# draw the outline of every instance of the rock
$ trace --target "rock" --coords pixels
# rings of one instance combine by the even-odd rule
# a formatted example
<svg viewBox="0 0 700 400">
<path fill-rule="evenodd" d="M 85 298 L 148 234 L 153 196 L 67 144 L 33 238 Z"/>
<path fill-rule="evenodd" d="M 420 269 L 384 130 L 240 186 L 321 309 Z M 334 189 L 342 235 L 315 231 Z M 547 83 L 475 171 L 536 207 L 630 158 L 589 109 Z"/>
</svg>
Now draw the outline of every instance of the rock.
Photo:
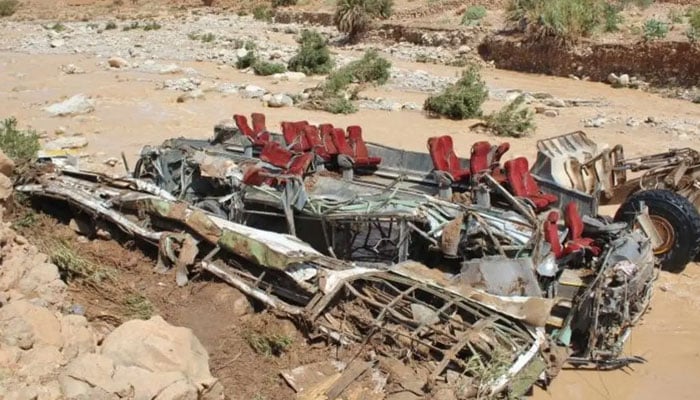
<svg viewBox="0 0 700 400">
<path fill-rule="evenodd" d="M 61 318 L 61 332 L 63 336 L 64 345 L 61 351 L 65 360 L 71 360 L 79 356 L 95 351 L 97 342 L 95 333 L 88 324 L 87 320 L 84 316 L 78 315 L 66 315 Z"/>
<path fill-rule="evenodd" d="M 636 127 L 640 125 L 641 123 L 641 121 L 640 120 L 633 117 L 629 117 L 626 122 L 626 125 L 630 127 Z"/>
<path fill-rule="evenodd" d="M 593 118 L 587 119 L 584 120 L 584 127 L 594 127 L 598 128 L 604 126 L 607 121 L 608 120 L 604 117 L 602 116 L 598 116 Z"/>
<path fill-rule="evenodd" d="M 12 172 L 15 168 L 15 163 L 11 158 L 7 156 L 0 149 L 0 174 L 4 175 L 9 178 L 11 175 L 12 177 Z"/>
<path fill-rule="evenodd" d="M 607 78 L 607 81 L 611 84 L 615 84 L 619 82 L 619 78 L 616 74 L 612 73 L 610 73 Z"/>
<path fill-rule="evenodd" d="M 120 160 L 118 158 L 114 157 L 110 157 L 103 162 L 104 164 L 110 167 L 114 167 L 118 164 Z"/>
<path fill-rule="evenodd" d="M 115 57 L 108 58 L 108 64 L 111 68 L 115 68 L 119 69 L 123 68 L 127 68 L 130 66 L 129 65 L 128 61 L 120 57 Z"/>
<path fill-rule="evenodd" d="M 418 104 L 410 102 L 408 103 L 403 104 L 402 109 L 412 111 L 421 109 L 421 108 Z"/>
<path fill-rule="evenodd" d="M 193 100 L 204 99 L 204 92 L 200 89 L 194 89 L 196 90 L 189 91 L 184 93 L 177 98 L 177 103 L 183 103 L 187 101 Z"/>
<path fill-rule="evenodd" d="M 299 81 L 305 78 L 306 76 L 303 72 L 287 71 L 288 72 L 281 73 L 277 73 L 272 75 L 273 79 L 279 80 L 282 81 Z"/>
<path fill-rule="evenodd" d="M 0 308 L 0 341 L 11 346 L 17 346 L 24 350 L 30 349 L 34 346 L 44 345 L 57 347 L 59 348 L 63 345 L 63 341 L 60 330 L 60 324 L 53 313 L 47 309 L 33 305 L 28 300 L 19 300 L 8 303 L 9 304 Z"/>
<path fill-rule="evenodd" d="M 249 50 L 248 50 L 244 48 L 240 48 L 236 50 L 236 54 L 235 54 L 237 59 L 240 59 L 248 55 Z"/>
<path fill-rule="evenodd" d="M 10 178 L 3 174 L 0 174 L 0 201 L 7 200 L 12 195 L 13 191 L 13 184 Z"/>
<path fill-rule="evenodd" d="M 543 114 L 544 115 L 548 117 L 557 117 L 559 114 L 560 113 L 556 110 L 552 109 L 548 109 L 544 111 Z"/>
<path fill-rule="evenodd" d="M 159 70 L 160 75 L 161 74 L 174 74 L 182 72 L 182 70 L 178 65 L 174 64 L 170 64 L 170 65 L 165 66 Z"/>
<path fill-rule="evenodd" d="M 60 70 L 66 74 L 84 74 L 85 72 L 84 70 L 77 66 L 73 64 L 69 64 L 65 65 L 61 65 Z"/>
<path fill-rule="evenodd" d="M 80 135 L 76 135 L 74 136 L 63 136 L 47 142 L 41 147 L 46 150 L 73 149 L 87 147 L 88 141 L 84 136 Z"/>
<path fill-rule="evenodd" d="M 567 104 L 565 100 L 556 98 L 548 99 L 545 103 L 547 106 L 561 108 L 567 107 Z"/>
<path fill-rule="evenodd" d="M 31 349 L 22 353 L 19 363 L 21 367 L 17 372 L 17 375 L 23 377 L 31 382 L 38 382 L 42 381 L 46 378 L 52 376 L 57 369 L 63 364 L 63 358 L 58 346 L 44 346 L 35 346 Z"/>
<path fill-rule="evenodd" d="M 62 39 L 55 39 L 50 42 L 50 46 L 53 48 L 59 48 L 64 46 L 65 45 L 65 41 Z"/>
<path fill-rule="evenodd" d="M 459 47 L 457 51 L 461 54 L 465 54 L 470 52 L 472 50 L 470 46 L 464 45 L 463 45 Z"/>
<path fill-rule="evenodd" d="M 118 392 L 121 392 L 126 388 L 117 386 L 112 378 L 114 371 L 114 362 L 108 357 L 99 354 L 89 353 L 75 359 L 66 366 L 59 376 L 59 381 L 63 394 L 68 398 L 89 398 L 93 388 L 99 389 L 106 394 Z"/>
<path fill-rule="evenodd" d="M 620 85 L 625 86 L 629 86 L 630 82 L 630 78 L 629 75 L 625 74 L 623 74 L 619 76 L 619 80 L 618 81 Z"/>
<path fill-rule="evenodd" d="M 195 385 L 200 393 L 206 392 L 210 395 L 209 399 L 223 399 L 223 391 L 219 382 L 209 373 L 208 356 L 206 351 L 190 329 L 171 326 L 158 315 L 148 320 L 135 320 L 129 321 L 118 327 L 105 338 L 101 350 L 102 356 L 108 357 L 113 360 L 115 366 L 136 367 L 152 372 L 181 372 Z"/>
<path fill-rule="evenodd" d="M 258 98 L 263 96 L 266 92 L 266 90 L 260 87 L 253 85 L 248 85 L 242 90 L 244 91 L 240 94 L 245 98 Z"/>
<path fill-rule="evenodd" d="M 197 388 L 188 382 L 186 376 L 180 372 L 168 372 L 154 373 L 138 367 L 128 366 L 119 366 L 115 368 L 113 376 L 114 385 L 117 387 L 134 387 L 134 399 L 164 399 L 168 398 L 183 399 L 191 398 L 197 400 Z M 179 388 L 189 394 L 189 397 L 163 397 L 163 392 L 174 386 Z"/>
<path fill-rule="evenodd" d="M 18 257 L 16 262 L 21 262 L 23 259 L 25 263 L 29 262 L 33 267 L 27 271 L 19 281 L 17 287 L 24 295 L 29 300 L 36 299 L 47 305 L 57 305 L 63 300 L 66 288 L 66 284 L 61 279 L 56 265 L 46 262 L 43 255 L 39 254 L 32 256 L 25 254 L 21 257 Z"/>
<path fill-rule="evenodd" d="M 241 296 L 233 302 L 232 314 L 239 317 L 253 312 L 253 309 L 251 305 L 249 300 L 245 297 Z"/>
<path fill-rule="evenodd" d="M 293 99 L 289 96 L 285 94 L 276 94 L 267 101 L 267 105 L 274 108 L 285 107 L 290 107 L 294 105 Z"/>
<path fill-rule="evenodd" d="M 91 113 L 95 108 L 95 101 L 83 94 L 78 94 L 62 102 L 54 104 L 44 109 L 53 116 L 66 116 Z"/>
</svg>

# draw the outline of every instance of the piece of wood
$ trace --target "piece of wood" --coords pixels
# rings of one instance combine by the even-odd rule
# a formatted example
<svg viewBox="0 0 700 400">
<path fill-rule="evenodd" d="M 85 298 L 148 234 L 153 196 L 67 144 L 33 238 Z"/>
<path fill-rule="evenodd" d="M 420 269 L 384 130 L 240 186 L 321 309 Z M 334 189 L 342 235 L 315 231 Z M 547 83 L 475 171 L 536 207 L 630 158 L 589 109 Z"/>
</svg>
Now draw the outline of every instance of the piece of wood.
<svg viewBox="0 0 700 400">
<path fill-rule="evenodd" d="M 373 363 L 360 361 L 355 360 L 345 369 L 341 375 L 328 390 L 326 394 L 328 400 L 335 400 L 350 384 L 356 380 L 373 365 Z"/>
</svg>

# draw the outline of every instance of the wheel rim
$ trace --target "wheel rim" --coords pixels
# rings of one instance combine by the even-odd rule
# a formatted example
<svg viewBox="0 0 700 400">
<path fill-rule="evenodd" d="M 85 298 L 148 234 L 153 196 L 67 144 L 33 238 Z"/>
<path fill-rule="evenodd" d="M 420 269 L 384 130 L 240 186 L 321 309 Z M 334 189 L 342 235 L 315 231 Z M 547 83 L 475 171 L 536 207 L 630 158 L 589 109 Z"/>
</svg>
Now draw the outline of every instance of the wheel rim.
<svg viewBox="0 0 700 400">
<path fill-rule="evenodd" d="M 675 241 L 675 231 L 672 225 L 667 219 L 657 215 L 649 215 L 650 218 L 661 240 L 661 244 L 654 249 L 654 254 L 657 255 L 663 254 L 667 252 L 673 248 Z"/>
</svg>

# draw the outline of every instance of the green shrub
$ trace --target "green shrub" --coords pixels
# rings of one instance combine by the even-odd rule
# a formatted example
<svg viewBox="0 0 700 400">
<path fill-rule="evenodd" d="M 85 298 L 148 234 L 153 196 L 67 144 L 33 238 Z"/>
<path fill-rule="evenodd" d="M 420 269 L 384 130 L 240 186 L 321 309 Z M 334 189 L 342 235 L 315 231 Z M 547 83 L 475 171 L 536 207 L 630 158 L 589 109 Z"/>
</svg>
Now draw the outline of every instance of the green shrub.
<svg viewBox="0 0 700 400">
<path fill-rule="evenodd" d="M 17 165 L 23 164 L 32 160 L 36 155 L 40 148 L 38 134 L 32 130 L 22 131 L 17 129 L 17 120 L 13 117 L 3 120 L 0 124 L 0 148 L 7 156 L 15 161 Z"/>
<path fill-rule="evenodd" d="M 696 7 L 691 9 L 687 12 L 688 22 L 691 28 L 695 29 L 696 31 L 700 31 L 700 7 Z"/>
<path fill-rule="evenodd" d="M 279 7 L 292 6 L 297 4 L 297 0 L 272 0 L 272 7 L 275 8 Z"/>
<path fill-rule="evenodd" d="M 535 128 L 533 112 L 524 105 L 525 98 L 523 94 L 518 97 L 498 111 L 488 115 L 485 119 L 487 127 L 498 136 L 519 137 L 526 136 L 533 132 Z"/>
<path fill-rule="evenodd" d="M 669 30 L 669 26 L 667 24 L 655 19 L 651 19 L 646 21 L 645 22 L 643 28 L 643 35 L 645 40 L 663 39 L 667 34 Z"/>
<path fill-rule="evenodd" d="M 143 27 L 143 30 L 146 31 L 158 30 L 162 27 L 158 22 L 154 21 L 149 21 L 151 22 L 147 22 Z"/>
<path fill-rule="evenodd" d="M 582 37 L 589 36 L 597 28 L 606 22 L 606 2 L 602 0 L 510 0 L 507 9 L 507 17 L 511 22 L 526 23 L 528 34 L 538 37 L 550 36 L 559 38 L 565 41 L 574 41 Z"/>
<path fill-rule="evenodd" d="M 16 11 L 19 5 L 19 1 L 17 0 L 0 0 L 0 17 L 10 16 L 14 14 Z"/>
<path fill-rule="evenodd" d="M 485 83 L 481 78 L 478 67 L 472 65 L 464 71 L 461 78 L 454 84 L 444 89 L 442 93 L 427 98 L 422 108 L 431 116 L 443 116 L 457 120 L 478 117 L 482 115 L 481 106 L 488 97 L 488 93 Z"/>
<path fill-rule="evenodd" d="M 141 26 L 140 25 L 138 21 L 132 21 L 131 24 L 127 25 L 122 28 L 123 31 L 127 31 L 137 29 Z"/>
<path fill-rule="evenodd" d="M 266 6 L 262 5 L 255 7 L 252 12 L 253 18 L 256 20 L 267 21 L 271 21 L 272 17 L 272 13 L 270 9 Z"/>
<path fill-rule="evenodd" d="M 252 66 L 256 63 L 257 59 L 256 55 L 254 50 L 249 50 L 246 54 L 246 55 L 237 59 L 235 65 L 237 69 L 243 69 L 248 68 Z"/>
<path fill-rule="evenodd" d="M 256 75 L 267 76 L 272 75 L 278 73 L 282 73 L 286 71 L 285 65 L 278 63 L 273 63 L 265 61 L 259 60 L 253 64 L 253 70 Z"/>
<path fill-rule="evenodd" d="M 615 4 L 607 3 L 605 6 L 604 15 L 605 21 L 604 28 L 605 32 L 615 32 L 619 31 L 618 25 L 622 23 L 624 18 L 620 15 L 621 7 Z"/>
<path fill-rule="evenodd" d="M 354 81 L 361 83 L 370 83 L 385 84 L 390 77 L 391 62 L 380 56 L 376 50 L 372 49 L 366 51 L 361 59 L 354 61 L 343 67 L 339 71 L 343 70 L 348 71 Z"/>
<path fill-rule="evenodd" d="M 299 42 L 299 48 L 297 54 L 291 58 L 288 64 L 288 70 L 293 71 L 302 72 L 308 75 L 319 74 L 325 74 L 331 71 L 334 63 L 327 45 L 327 41 L 317 31 L 303 30 Z"/>
<path fill-rule="evenodd" d="M 113 21 L 110 21 L 106 23 L 104 30 L 113 30 L 117 28 L 117 24 Z"/>
<path fill-rule="evenodd" d="M 51 27 L 50 25 L 49 29 L 54 31 L 57 32 L 62 32 L 66 30 L 66 26 L 59 22 L 56 22 L 58 23 L 54 23 Z"/>
<path fill-rule="evenodd" d="M 366 32 L 372 19 L 379 18 L 387 18 L 391 15 L 393 6 L 393 0 L 339 0 L 336 6 L 336 10 L 334 16 L 334 22 L 339 31 L 347 35 L 349 41 L 353 42 L 357 40 L 362 34 Z"/>
<path fill-rule="evenodd" d="M 462 25 L 466 25 L 471 26 L 478 25 L 482 19 L 486 16 L 487 11 L 485 7 L 481 6 L 470 6 L 465 12 L 462 18 L 461 23 Z"/>
</svg>

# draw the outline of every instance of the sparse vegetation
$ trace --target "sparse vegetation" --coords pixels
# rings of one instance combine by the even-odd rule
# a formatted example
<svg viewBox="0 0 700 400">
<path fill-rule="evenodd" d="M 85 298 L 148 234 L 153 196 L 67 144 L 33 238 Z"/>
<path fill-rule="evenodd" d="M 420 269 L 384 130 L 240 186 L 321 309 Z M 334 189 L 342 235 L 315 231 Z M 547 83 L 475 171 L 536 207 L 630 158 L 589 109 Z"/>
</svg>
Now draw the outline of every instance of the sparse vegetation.
<svg viewBox="0 0 700 400">
<path fill-rule="evenodd" d="M 605 21 L 604 28 L 605 32 L 616 32 L 620 30 L 618 25 L 622 23 L 624 19 L 620 13 L 622 7 L 616 4 L 610 3 L 605 3 L 604 15 Z"/>
<path fill-rule="evenodd" d="M 106 279 L 113 279 L 113 272 L 96 264 L 79 254 L 68 241 L 56 241 L 47 245 L 51 261 L 57 266 L 64 280 L 69 281 L 77 279 L 84 279 L 99 283 Z"/>
<path fill-rule="evenodd" d="M 285 352 L 293 343 L 293 339 L 287 335 L 281 334 L 262 334 L 255 332 L 247 332 L 244 337 L 247 342 L 253 350 L 257 353 L 268 357 L 273 356 L 278 356 Z"/>
<path fill-rule="evenodd" d="M 59 33 L 62 32 L 66 30 L 66 26 L 59 22 L 56 23 L 54 23 L 51 27 L 50 25 L 49 29 Z"/>
<path fill-rule="evenodd" d="M 143 30 L 146 31 L 157 30 L 161 29 L 162 26 L 157 22 L 155 21 L 149 21 L 143 26 Z"/>
<path fill-rule="evenodd" d="M 236 61 L 235 65 L 237 69 L 243 69 L 251 67 L 255 63 L 257 59 L 254 50 L 249 50 L 243 57 L 239 57 Z"/>
<path fill-rule="evenodd" d="M 442 93 L 427 98 L 424 103 L 423 108 L 430 116 L 443 116 L 457 120 L 479 117 L 482 115 L 481 107 L 488 96 L 488 92 L 485 83 L 481 78 L 480 72 L 477 66 L 471 65 L 463 72 L 462 76 L 456 83 L 445 88 Z"/>
<path fill-rule="evenodd" d="M 655 19 L 650 19 L 645 22 L 643 28 L 643 36 L 645 40 L 650 40 L 661 39 L 665 38 L 669 30 L 669 26 L 665 23 Z"/>
<path fill-rule="evenodd" d="M 257 60 L 252 66 L 253 70 L 256 75 L 267 76 L 272 75 L 278 73 L 282 73 L 286 71 L 285 65 L 278 63 L 274 63 L 261 60 Z"/>
<path fill-rule="evenodd" d="M 354 42 L 363 34 L 367 31 L 372 20 L 378 18 L 387 18 L 391 15 L 393 6 L 393 0 L 339 0 L 336 6 L 336 10 L 334 16 L 334 22 L 339 31 L 346 34 L 349 41 Z"/>
<path fill-rule="evenodd" d="M 481 6 L 470 6 L 465 12 L 462 18 L 461 23 L 462 25 L 466 25 L 470 26 L 479 25 L 481 21 L 486 15 L 487 11 L 485 7 Z"/>
<path fill-rule="evenodd" d="M 138 21 L 132 21 L 129 25 L 125 25 L 122 29 L 123 31 L 127 31 L 137 29 L 141 26 L 140 25 Z"/>
<path fill-rule="evenodd" d="M 606 22 L 606 2 L 602 0 L 511 0 L 507 8 L 507 17 L 511 22 L 526 23 L 527 27 L 526 33 L 534 37 L 555 37 L 570 42 L 575 41 L 582 37 L 589 36 L 597 28 Z"/>
<path fill-rule="evenodd" d="M 0 0 L 0 17 L 4 17 L 13 15 L 16 11 L 19 5 L 19 1 L 17 0 Z"/>
<path fill-rule="evenodd" d="M 652 4 L 654 3 L 654 0 L 621 0 L 621 4 L 624 6 L 633 5 L 639 8 L 643 9 L 647 8 Z"/>
<path fill-rule="evenodd" d="M 689 40 L 694 43 L 700 40 L 700 7 L 695 7 L 688 10 L 687 14 L 689 27 L 686 32 L 686 35 Z"/>
<path fill-rule="evenodd" d="M 13 117 L 3 120 L 0 126 L 0 149 L 9 157 L 14 160 L 18 167 L 31 161 L 36 155 L 40 147 L 37 133 L 32 130 L 28 130 L 22 131 L 17 128 L 17 120 Z"/>
<path fill-rule="evenodd" d="M 333 67 L 334 63 L 327 45 L 326 39 L 319 33 L 315 31 L 303 30 L 299 42 L 299 49 L 296 55 L 291 58 L 288 64 L 288 70 L 293 71 L 302 72 L 308 75 L 321 74 L 329 73 Z"/>
<path fill-rule="evenodd" d="M 198 40 L 204 43 L 210 43 L 215 41 L 216 40 L 216 36 L 212 33 L 200 34 L 202 35 L 195 33 L 188 33 L 188 38 L 192 40 Z"/>
<path fill-rule="evenodd" d="M 275 8 L 279 7 L 292 6 L 297 4 L 297 0 L 272 0 L 272 7 Z"/>
<path fill-rule="evenodd" d="M 533 132 L 535 128 L 533 112 L 524 104 L 525 100 L 524 95 L 520 95 L 500 110 L 489 115 L 485 118 L 486 126 L 498 136 L 516 137 L 515 138 L 526 136 Z"/>
<path fill-rule="evenodd" d="M 270 8 L 266 6 L 262 5 L 260 5 L 255 7 L 252 11 L 253 18 L 257 20 L 267 21 L 271 21 L 272 17 L 272 13 Z"/>
<path fill-rule="evenodd" d="M 117 29 L 117 25 L 114 21 L 110 21 L 106 23 L 104 30 L 112 30 Z"/>
<path fill-rule="evenodd" d="M 125 306 L 127 315 L 132 318 L 136 318 L 146 320 L 152 317 L 154 312 L 154 308 L 151 302 L 147 298 L 140 294 L 136 293 L 130 293 L 124 300 L 124 306 Z"/>
<path fill-rule="evenodd" d="M 668 20 L 672 23 L 676 24 L 684 22 L 683 21 L 683 13 L 678 10 L 679 9 L 671 8 L 668 12 Z"/>
</svg>

